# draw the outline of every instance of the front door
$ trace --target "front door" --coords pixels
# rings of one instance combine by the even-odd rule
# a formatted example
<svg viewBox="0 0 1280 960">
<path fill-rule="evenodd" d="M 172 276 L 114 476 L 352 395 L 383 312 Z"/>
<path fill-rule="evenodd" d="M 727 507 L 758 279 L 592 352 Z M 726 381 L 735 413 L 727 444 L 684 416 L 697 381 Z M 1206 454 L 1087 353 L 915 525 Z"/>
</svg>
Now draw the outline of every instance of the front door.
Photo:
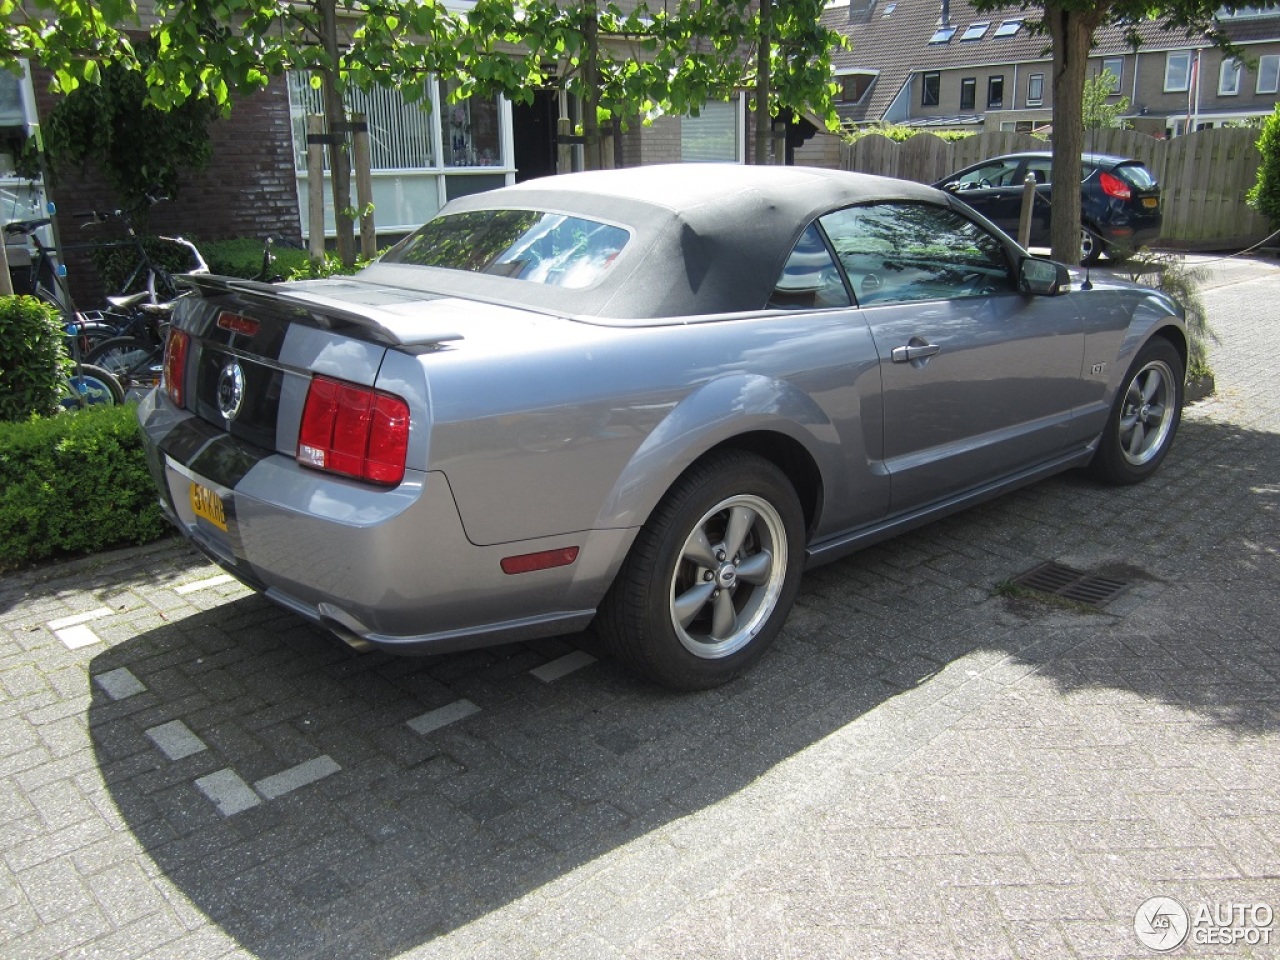
<svg viewBox="0 0 1280 960">
<path fill-rule="evenodd" d="M 847 208 L 820 219 L 846 273 L 879 353 L 883 395 L 884 465 L 891 479 L 891 513 L 908 511 L 1026 469 L 1065 451 L 1073 408 L 1079 403 L 1084 326 L 1066 298 L 1028 296 L 1017 291 L 1013 264 L 1002 241 L 953 209 L 924 203 L 885 202 Z"/>
</svg>

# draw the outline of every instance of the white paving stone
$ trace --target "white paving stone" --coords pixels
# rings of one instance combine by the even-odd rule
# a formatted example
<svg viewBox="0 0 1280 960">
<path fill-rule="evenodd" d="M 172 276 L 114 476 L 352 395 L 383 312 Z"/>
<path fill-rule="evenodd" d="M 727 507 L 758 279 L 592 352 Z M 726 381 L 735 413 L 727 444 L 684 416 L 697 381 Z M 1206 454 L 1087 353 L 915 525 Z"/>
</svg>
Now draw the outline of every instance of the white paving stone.
<svg viewBox="0 0 1280 960">
<path fill-rule="evenodd" d="M 175 588 L 175 594 L 184 595 L 219 586 L 228 583 L 233 582 L 235 578 L 230 575 L 225 574 L 202 580 L 193 582 L 182 585 Z"/>
<path fill-rule="evenodd" d="M 101 638 L 86 625 L 76 625 L 63 629 L 53 631 L 59 640 L 69 649 L 78 649 L 96 644 L 101 642 Z"/>
<path fill-rule="evenodd" d="M 249 785 L 232 770 L 226 768 L 195 780 L 195 785 L 209 800 L 213 802 L 224 816 L 232 816 L 258 805 L 262 802 L 260 798 Z"/>
<path fill-rule="evenodd" d="M 271 800 L 331 775 L 341 770 L 340 765 L 326 754 L 294 766 L 274 775 L 261 779 L 254 784 L 254 789 L 267 800 Z"/>
<path fill-rule="evenodd" d="M 577 650 L 547 663 L 530 671 L 534 677 L 545 683 L 551 683 L 571 673 L 596 662 L 597 658 L 581 650 Z"/>
<path fill-rule="evenodd" d="M 66 628 L 75 626 L 112 615 L 114 611 L 106 607 L 101 607 L 90 611 L 61 618 L 48 622 L 47 627 L 52 631 L 56 633 Z"/>
<path fill-rule="evenodd" d="M 145 731 L 147 737 L 171 760 L 177 760 L 207 750 L 206 744 L 198 737 L 180 720 L 174 720 L 162 725 L 150 728 Z"/>
<path fill-rule="evenodd" d="M 427 734 L 478 712 L 480 708 L 470 701 L 465 699 L 461 699 L 445 706 L 429 712 L 407 721 L 407 725 L 418 734 Z"/>
<path fill-rule="evenodd" d="M 94 676 L 94 682 L 113 700 L 121 700 L 143 692 L 148 688 L 127 668 L 122 667 Z"/>
</svg>

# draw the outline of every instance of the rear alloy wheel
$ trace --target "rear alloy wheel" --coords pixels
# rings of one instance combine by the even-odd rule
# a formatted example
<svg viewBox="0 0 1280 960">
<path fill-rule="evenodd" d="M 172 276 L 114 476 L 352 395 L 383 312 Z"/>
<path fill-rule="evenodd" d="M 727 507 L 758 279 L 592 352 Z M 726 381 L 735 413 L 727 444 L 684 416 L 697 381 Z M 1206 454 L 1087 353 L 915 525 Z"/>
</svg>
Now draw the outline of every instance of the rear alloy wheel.
<svg viewBox="0 0 1280 960">
<path fill-rule="evenodd" d="M 641 673 L 670 688 L 684 690 L 706 689 L 728 682 L 753 664 L 777 635 L 793 604 L 803 563 L 803 514 L 796 493 L 783 473 L 771 463 L 749 453 L 732 451 L 712 456 L 693 466 L 672 488 L 641 531 L 601 608 L 597 631 L 611 653 Z"/>
<path fill-rule="evenodd" d="M 1117 484 L 1133 484 L 1145 479 L 1156 471 L 1171 446 L 1179 424 L 1183 397 L 1183 365 L 1179 354 L 1167 340 L 1156 338 L 1144 346 L 1131 366 L 1116 398 L 1091 466 L 1094 473 L 1105 481 Z"/>
<path fill-rule="evenodd" d="M 1097 262 L 1105 251 L 1105 245 L 1101 238 L 1086 228 L 1082 228 L 1081 249 L 1081 256 L 1080 261 L 1081 265 L 1091 265 Z"/>
</svg>

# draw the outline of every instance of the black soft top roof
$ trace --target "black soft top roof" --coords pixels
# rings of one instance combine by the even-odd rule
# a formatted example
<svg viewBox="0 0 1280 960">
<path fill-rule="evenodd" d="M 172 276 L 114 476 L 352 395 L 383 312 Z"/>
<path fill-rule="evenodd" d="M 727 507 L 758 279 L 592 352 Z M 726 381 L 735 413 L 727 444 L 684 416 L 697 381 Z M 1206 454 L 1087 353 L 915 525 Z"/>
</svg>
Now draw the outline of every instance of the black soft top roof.
<svg viewBox="0 0 1280 960">
<path fill-rule="evenodd" d="M 361 279 L 441 296 L 454 296 L 526 307 L 564 315 L 618 321 L 641 321 L 762 309 L 797 238 L 810 221 L 829 210 L 872 199 L 927 200 L 947 204 L 945 196 L 929 187 L 911 182 L 826 169 L 718 164 L 681 164 L 581 173 L 541 179 L 453 200 L 440 213 L 495 209 L 523 209 L 573 214 L 626 227 L 634 234 L 603 279 L 591 288 L 573 290 L 482 273 L 403 264 L 377 263 L 363 271 Z"/>
</svg>

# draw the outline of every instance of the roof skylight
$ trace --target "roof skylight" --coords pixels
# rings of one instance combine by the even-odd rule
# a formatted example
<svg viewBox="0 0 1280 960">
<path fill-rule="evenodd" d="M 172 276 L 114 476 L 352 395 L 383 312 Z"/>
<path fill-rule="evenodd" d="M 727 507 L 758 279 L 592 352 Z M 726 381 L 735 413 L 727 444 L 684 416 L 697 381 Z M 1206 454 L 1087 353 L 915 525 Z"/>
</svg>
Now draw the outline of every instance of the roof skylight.
<svg viewBox="0 0 1280 960">
<path fill-rule="evenodd" d="M 948 42 L 956 32 L 957 28 L 949 26 L 944 26 L 937 29 L 929 41 L 930 44 L 944 44 Z"/>
<path fill-rule="evenodd" d="M 961 38 L 962 41 L 971 41 L 981 39 L 989 27 L 991 22 L 982 22 L 972 24 L 967 28 Z"/>
<path fill-rule="evenodd" d="M 994 33 L 994 38 L 1012 37 L 1018 33 L 1022 25 L 1022 20 L 1004 20 Z"/>
</svg>

